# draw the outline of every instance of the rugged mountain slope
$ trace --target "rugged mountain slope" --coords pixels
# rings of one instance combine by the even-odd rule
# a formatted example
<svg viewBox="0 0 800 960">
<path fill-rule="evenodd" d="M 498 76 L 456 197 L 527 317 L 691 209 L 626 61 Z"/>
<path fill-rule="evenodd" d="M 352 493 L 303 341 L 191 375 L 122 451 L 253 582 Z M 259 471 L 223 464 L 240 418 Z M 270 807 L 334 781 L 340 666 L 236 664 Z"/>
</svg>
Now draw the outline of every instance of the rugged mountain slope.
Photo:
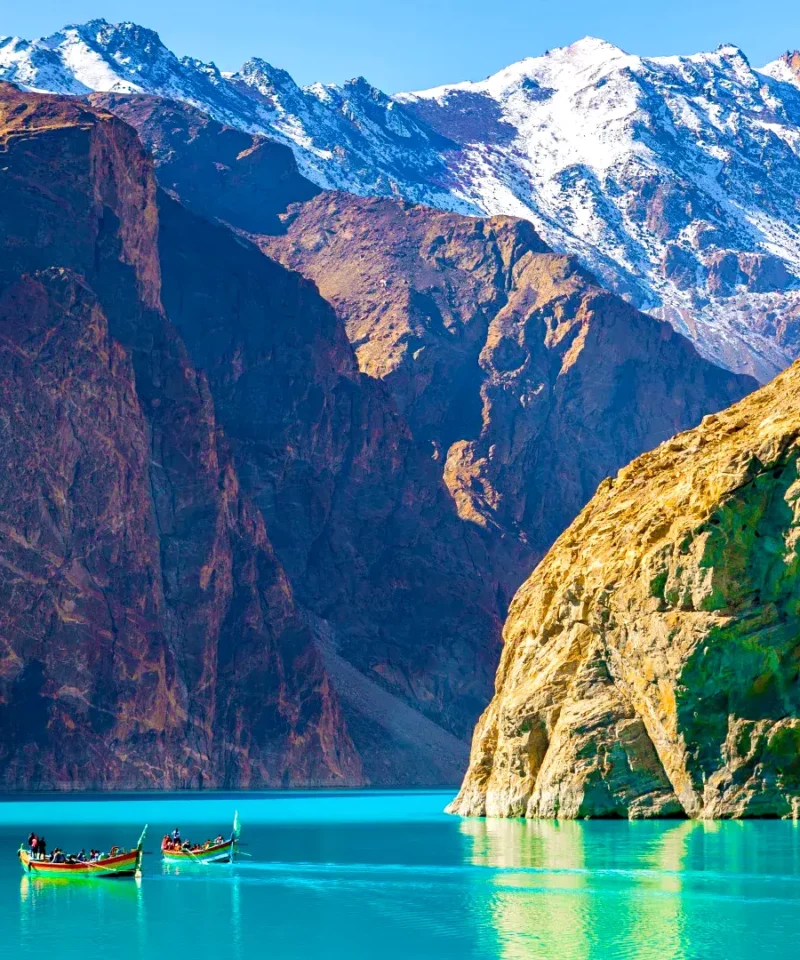
<svg viewBox="0 0 800 960">
<path fill-rule="evenodd" d="M 4 86 L 0 92 L 0 248 L 0 397 L 2 476 L 0 487 L 0 583 L 3 654 L 0 663 L 0 778 L 5 788 L 125 788 L 360 782 L 362 768 L 310 632 L 294 603 L 289 585 L 267 537 L 262 516 L 242 489 L 202 373 L 192 367 L 161 308 L 155 181 L 133 130 L 80 104 L 20 95 Z"/>
<path fill-rule="evenodd" d="M 599 482 L 633 457 L 749 392 L 756 383 L 713 366 L 667 324 L 649 318 L 600 288 L 573 258 L 552 253 L 526 221 L 502 217 L 480 220 L 388 200 L 371 200 L 326 193 L 288 212 L 285 234 L 260 238 L 262 249 L 311 278 L 344 320 L 361 369 L 387 384 L 419 444 L 443 465 L 445 479 L 463 517 L 524 546 L 529 564 L 538 560 L 591 496 Z M 515 589 L 524 566 L 513 558 L 509 587 Z"/>
<path fill-rule="evenodd" d="M 157 190 L 151 166 L 130 126 L 78 100 L 22 94 L 7 86 L 0 88 L 2 167 L 0 221 L 5 464 L 0 501 L 4 651 L 0 681 L 2 778 L 8 786 L 249 786 L 286 783 L 443 782 L 461 760 L 460 743 L 486 699 L 497 655 L 500 607 L 480 531 L 460 522 L 431 459 L 420 456 L 383 386 L 360 374 L 342 326 L 315 288 L 222 227 L 200 219 Z M 381 725 L 375 714 L 400 700 L 419 721 Z M 343 709 L 326 665 L 347 685 Z M 369 695 L 370 724 L 364 723 L 358 700 Z M 357 690 L 347 665 L 365 678 Z"/>
<path fill-rule="evenodd" d="M 735 46 L 689 57 L 640 58 L 591 37 L 541 57 L 526 59 L 479 83 L 459 83 L 390 99 L 361 79 L 339 86 L 297 87 L 288 74 L 256 59 L 229 76 L 212 65 L 172 55 L 152 32 L 133 25 L 93 21 L 33 42 L 10 38 L 0 41 L 0 75 L 25 87 L 80 94 L 93 90 L 156 94 L 193 104 L 223 123 L 276 138 L 294 149 L 301 172 L 321 186 L 341 188 L 360 195 L 395 195 L 462 213 L 517 216 L 530 219 L 549 246 L 575 255 L 602 281 L 643 309 L 664 317 L 715 361 L 766 380 L 798 355 L 800 302 L 800 212 L 795 201 L 800 185 L 800 95 L 795 58 L 790 54 L 758 71 Z"/>
<path fill-rule="evenodd" d="M 325 193 L 280 215 L 305 181 L 285 177 L 293 190 L 271 190 L 267 206 L 251 201 L 270 187 L 270 169 L 254 164 L 227 179 L 224 191 L 197 191 L 198 169 L 228 169 L 232 161 L 225 144 L 237 134 L 194 116 L 191 128 L 212 131 L 212 136 L 187 136 L 186 106 L 150 98 L 97 95 L 90 97 L 136 125 L 156 153 L 156 176 L 177 197 L 189 196 L 194 210 L 250 232 L 265 252 L 313 280 L 342 319 L 362 371 L 386 383 L 424 458 L 433 457 L 458 505 L 461 516 L 489 532 L 490 566 L 505 605 L 527 572 L 583 506 L 600 481 L 636 455 L 749 392 L 756 382 L 726 373 L 698 357 L 685 339 L 601 290 L 572 258 L 553 254 L 526 221 L 509 218 L 478 220 L 396 201 L 360 199 L 346 193 Z"/>
<path fill-rule="evenodd" d="M 460 143 L 463 151 L 452 157 L 451 170 L 462 192 L 484 211 L 529 216 L 552 246 L 576 253 L 606 282 L 649 312 L 658 312 L 696 341 L 702 352 L 724 364 L 767 378 L 798 354 L 797 319 L 800 309 L 800 214 L 794 201 L 800 186 L 800 98 L 796 87 L 753 70 L 741 50 L 731 46 L 690 57 L 640 58 L 599 40 L 589 38 L 538 58 L 524 60 L 479 83 L 461 83 L 398 98 L 434 128 Z"/>
<path fill-rule="evenodd" d="M 452 811 L 471 815 L 688 817 L 797 816 L 800 798 L 799 550 L 800 364 L 796 364 L 767 387 L 640 458 L 605 483 L 515 597 L 505 629 L 505 645 L 493 700 L 475 731 L 469 772 Z"/>
<path fill-rule="evenodd" d="M 460 522 L 436 464 L 420 452 L 382 385 L 360 373 L 342 325 L 314 287 L 225 230 L 189 216 L 176 202 L 162 204 L 159 239 L 163 272 L 162 297 L 169 316 L 183 337 L 193 362 L 206 373 L 220 422 L 234 447 L 243 481 L 263 512 L 272 542 L 303 605 L 335 625 L 337 648 L 353 663 L 457 735 L 465 738 L 487 695 L 498 653 L 502 593 L 487 555 L 488 541 L 478 528 Z"/>
</svg>

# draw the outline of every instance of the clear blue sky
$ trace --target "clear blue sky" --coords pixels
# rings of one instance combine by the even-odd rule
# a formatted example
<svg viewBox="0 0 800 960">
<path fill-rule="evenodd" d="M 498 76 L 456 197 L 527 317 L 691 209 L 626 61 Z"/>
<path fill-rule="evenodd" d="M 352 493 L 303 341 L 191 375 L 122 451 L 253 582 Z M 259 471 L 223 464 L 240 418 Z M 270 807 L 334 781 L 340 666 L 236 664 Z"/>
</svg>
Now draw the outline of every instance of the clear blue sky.
<svg viewBox="0 0 800 960">
<path fill-rule="evenodd" d="M 0 35 L 19 35 L 29 39 L 52 32 L 65 24 L 103 16 L 108 21 L 131 20 L 153 28 L 175 52 L 213 61 L 223 70 L 234 69 L 254 54 L 288 70 L 298 82 L 338 82 L 360 74 L 389 93 L 467 79 L 480 79 L 510 63 L 589 35 L 600 36 L 628 50 L 645 55 L 698 52 L 729 41 L 743 47 L 753 65 L 762 65 L 788 48 L 800 47 L 800 0 L 545 0 L 295 0 L 25 0 L 0 4 Z"/>
</svg>

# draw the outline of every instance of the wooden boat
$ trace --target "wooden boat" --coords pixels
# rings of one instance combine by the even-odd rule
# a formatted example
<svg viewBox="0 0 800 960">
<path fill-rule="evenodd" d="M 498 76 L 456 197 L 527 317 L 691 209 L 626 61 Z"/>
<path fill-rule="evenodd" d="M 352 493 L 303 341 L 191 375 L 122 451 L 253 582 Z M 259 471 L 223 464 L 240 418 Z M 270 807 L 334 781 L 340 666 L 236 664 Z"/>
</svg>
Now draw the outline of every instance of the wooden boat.
<svg viewBox="0 0 800 960">
<path fill-rule="evenodd" d="M 19 849 L 18 856 L 24 871 L 32 876 L 66 879 L 93 878 L 117 878 L 141 876 L 142 848 L 148 827 L 146 825 L 135 848 L 95 861 L 57 863 L 33 858 L 23 844 Z"/>
<path fill-rule="evenodd" d="M 162 849 L 163 860 L 167 863 L 184 865 L 193 864 L 231 863 L 235 861 L 238 851 L 239 837 L 241 827 L 237 810 L 234 816 L 233 827 L 230 838 L 220 843 L 214 843 L 200 848 L 178 850 Z"/>
</svg>

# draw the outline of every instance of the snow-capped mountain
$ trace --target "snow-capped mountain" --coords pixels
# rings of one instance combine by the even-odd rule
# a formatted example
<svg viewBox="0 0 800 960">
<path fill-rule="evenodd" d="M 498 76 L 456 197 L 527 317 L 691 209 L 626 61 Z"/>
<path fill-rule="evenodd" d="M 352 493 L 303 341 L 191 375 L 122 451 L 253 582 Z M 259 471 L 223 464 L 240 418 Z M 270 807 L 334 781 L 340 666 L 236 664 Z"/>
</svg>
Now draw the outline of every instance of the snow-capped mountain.
<svg viewBox="0 0 800 960">
<path fill-rule="evenodd" d="M 394 195 L 467 214 L 508 214 L 530 219 L 553 247 L 575 253 L 605 283 L 690 336 L 707 357 L 766 379 L 800 353 L 800 55 L 789 54 L 757 71 L 737 47 L 725 45 L 713 52 L 686 57 L 642 58 L 592 38 L 517 63 L 487 79 L 389 97 L 360 78 L 344 84 L 299 87 L 286 72 L 254 58 L 233 74 L 222 74 L 215 65 L 173 55 L 152 31 L 129 23 L 114 25 L 99 20 L 65 29 L 41 40 L 0 39 L 0 77 L 28 89 L 75 94 L 99 91 L 154 94 L 188 102 L 221 121 L 251 132 L 267 134 L 293 147 L 302 173 L 321 186 L 367 195 Z"/>
<path fill-rule="evenodd" d="M 552 246 L 574 252 L 611 286 L 692 337 L 707 356 L 765 379 L 797 356 L 800 301 L 800 83 L 790 55 L 757 72 L 739 48 L 725 44 L 712 53 L 683 57 L 646 58 L 630 55 L 602 40 L 588 38 L 540 57 L 521 61 L 480 83 L 463 83 L 396 98 L 438 131 L 459 143 L 462 151 L 450 161 L 460 192 L 484 211 L 529 217 Z"/>
<path fill-rule="evenodd" d="M 341 189 L 367 195 L 405 194 L 411 184 L 423 184 L 423 199 L 434 205 L 477 213 L 481 211 L 454 198 L 446 157 L 456 146 L 417 120 L 411 112 L 359 77 L 341 86 L 317 84 L 301 89 L 287 73 L 257 58 L 247 61 L 237 73 L 223 74 L 214 64 L 177 56 L 165 47 L 155 32 L 132 23 L 110 24 L 103 19 L 68 27 L 48 37 L 32 41 L 8 37 L 0 38 L 0 77 L 28 90 L 79 95 L 97 91 L 126 94 L 147 93 L 188 102 L 217 120 L 250 132 L 267 134 L 293 147 L 302 173 L 322 187 Z"/>
</svg>

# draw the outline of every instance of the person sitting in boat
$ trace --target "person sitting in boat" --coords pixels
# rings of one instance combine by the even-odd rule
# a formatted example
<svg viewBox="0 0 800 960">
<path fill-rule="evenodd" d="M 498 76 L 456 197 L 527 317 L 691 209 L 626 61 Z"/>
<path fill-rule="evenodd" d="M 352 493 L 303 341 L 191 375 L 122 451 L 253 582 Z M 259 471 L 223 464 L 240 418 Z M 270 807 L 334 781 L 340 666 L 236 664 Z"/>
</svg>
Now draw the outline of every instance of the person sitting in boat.
<svg viewBox="0 0 800 960">
<path fill-rule="evenodd" d="M 224 837 L 220 834 L 218 834 L 214 841 L 214 845 L 218 845 L 224 843 Z"/>
<path fill-rule="evenodd" d="M 56 863 L 60 863 L 62 864 L 66 862 L 66 858 L 61 848 L 55 848 L 49 862 Z"/>
<path fill-rule="evenodd" d="M 110 849 L 109 854 L 110 857 L 115 857 L 121 853 L 121 849 L 115 845 Z"/>
<path fill-rule="evenodd" d="M 76 858 L 78 862 L 83 862 L 81 863 L 87 862 L 87 858 L 86 853 L 84 848 L 81 848 L 80 852 L 78 853 Z"/>
</svg>

